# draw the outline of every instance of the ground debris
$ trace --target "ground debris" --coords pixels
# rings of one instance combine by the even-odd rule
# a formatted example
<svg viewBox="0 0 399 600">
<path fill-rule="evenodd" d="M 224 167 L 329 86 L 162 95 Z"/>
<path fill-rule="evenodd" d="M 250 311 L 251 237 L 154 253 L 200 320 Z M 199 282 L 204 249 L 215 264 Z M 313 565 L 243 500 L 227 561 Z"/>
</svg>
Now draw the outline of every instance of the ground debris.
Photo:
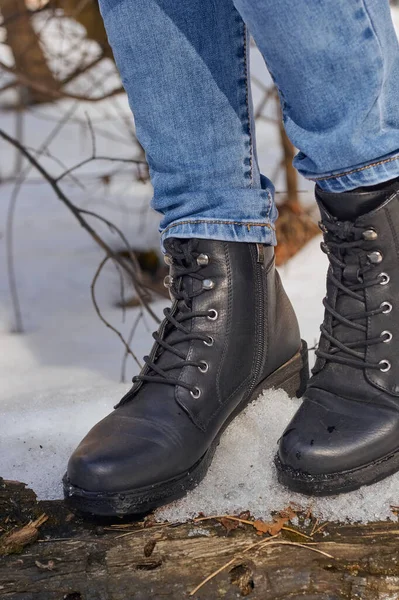
<svg viewBox="0 0 399 600">
<path fill-rule="evenodd" d="M 46 563 L 43 563 L 36 559 L 35 564 L 40 570 L 49 571 L 51 571 L 55 569 L 56 565 L 54 560 L 50 560 Z"/>
<path fill-rule="evenodd" d="M 151 539 L 144 545 L 144 549 L 143 552 L 145 557 L 149 558 L 153 552 L 155 548 L 157 541 L 156 539 Z"/>
<path fill-rule="evenodd" d="M 0 539 L 0 555 L 5 555 L 19 553 L 23 550 L 25 546 L 31 544 L 37 540 L 39 533 L 39 529 L 48 519 L 47 515 L 43 513 L 39 518 L 34 521 L 29 522 L 28 524 L 20 528 L 11 531 L 3 535 Z"/>
<path fill-rule="evenodd" d="M 259 535 L 267 533 L 273 536 L 278 534 L 288 522 L 296 516 L 296 513 L 292 507 L 288 507 L 281 511 L 275 516 L 274 516 L 272 521 L 268 522 L 261 520 L 254 520 L 253 525 Z"/>
<path fill-rule="evenodd" d="M 157 523 L 151 515 L 144 520 L 131 522 L 75 518 L 70 521 L 68 508 L 60 501 L 32 501 L 34 494 L 29 494 L 23 485 L 7 484 L 2 490 L 3 515 L 1 523 L 5 531 L 1 541 L 26 531 L 26 524 L 37 530 L 41 519 L 49 518 L 40 530 L 39 542 L 23 548 L 20 555 L 0 556 L 0 596 L 4 595 L 11 600 L 25 599 L 27 589 L 38 600 L 75 600 L 93 598 L 120 600 L 127 598 L 194 598 L 198 600 L 232 600 L 243 597 L 259 600 L 281 600 L 285 598 L 326 598 L 356 598 L 350 591 L 355 590 L 361 600 L 399 598 L 399 581 L 398 524 L 394 522 L 376 523 L 365 526 L 347 523 L 341 524 L 330 522 L 328 539 L 316 532 L 326 526 L 288 500 L 289 508 L 276 514 L 272 522 L 256 520 L 247 510 L 235 516 L 226 514 L 199 518 L 187 523 Z M 263 532 L 258 537 L 256 526 L 263 529 L 273 526 L 282 528 L 275 537 Z M 228 523 L 234 523 L 235 529 L 227 532 Z M 290 525 L 280 525 L 290 519 Z M 131 590 L 139 590 L 137 597 Z M 205 522 L 207 530 L 200 528 Z M 98 535 L 100 525 L 103 533 Z"/>
<path fill-rule="evenodd" d="M 225 517 L 220 517 L 219 521 L 223 526 L 228 534 L 238 528 L 240 523 L 239 522 Z"/>
</svg>

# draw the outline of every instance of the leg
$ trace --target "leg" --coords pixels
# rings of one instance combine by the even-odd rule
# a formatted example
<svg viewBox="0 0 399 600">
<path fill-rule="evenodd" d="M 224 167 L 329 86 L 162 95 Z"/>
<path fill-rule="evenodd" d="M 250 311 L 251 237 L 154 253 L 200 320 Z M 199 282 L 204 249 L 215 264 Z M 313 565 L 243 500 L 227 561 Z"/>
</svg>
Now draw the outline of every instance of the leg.
<svg viewBox="0 0 399 600">
<path fill-rule="evenodd" d="M 72 507 L 97 514 L 142 513 L 182 495 L 204 477 L 224 428 L 261 390 L 279 386 L 293 394 L 301 392 L 307 377 L 306 353 L 302 347 L 296 318 L 274 267 L 273 222 L 276 212 L 271 196 L 271 184 L 260 175 L 253 146 L 253 129 L 247 71 L 248 49 L 245 27 L 231 0 L 192 0 L 183 3 L 175 0 L 101 0 L 101 4 L 109 36 L 135 116 L 138 135 L 146 151 L 154 186 L 154 207 L 165 215 L 161 225 L 170 275 L 166 280 L 174 303 L 164 311 L 165 318 L 156 334 L 152 353 L 144 358 L 145 366 L 116 410 L 93 428 L 72 455 L 65 480 L 65 495 Z"/>
<path fill-rule="evenodd" d="M 399 470 L 399 368 L 397 358 L 399 350 L 399 323 L 397 312 L 399 253 L 397 234 L 399 222 L 399 49 L 386 0 L 321 0 L 317 2 L 280 0 L 278 4 L 261 0 L 234 0 L 252 29 L 280 90 L 287 132 L 300 151 L 295 161 L 300 172 L 317 182 L 316 195 L 321 212 L 324 241 L 322 248 L 330 261 L 324 305 L 326 309 L 315 367 L 301 406 L 281 438 L 276 464 L 281 481 L 296 492 L 324 495 L 350 491 L 379 480 Z"/>
<path fill-rule="evenodd" d="M 273 225 L 276 217 L 272 184 L 260 175 L 256 156 L 250 87 L 248 79 L 248 39 L 246 27 L 231 1 L 196 0 L 180 3 L 169 0 L 139 0 L 129 1 L 101 0 L 100 5 L 109 37 L 135 119 L 138 137 L 146 152 L 154 189 L 153 208 L 164 215 L 161 224 L 162 237 L 201 238 L 235 241 L 248 241 L 275 244 Z"/>
<path fill-rule="evenodd" d="M 322 189 L 333 192 L 347 191 L 360 186 L 374 185 L 399 176 L 399 48 L 390 13 L 388 0 L 321 0 L 317 2 L 282 0 L 277 3 L 264 0 L 235 0 L 235 4 L 246 22 L 260 49 L 280 91 L 286 131 L 294 144 L 300 151 L 293 163 L 305 177 L 315 180 Z"/>
</svg>

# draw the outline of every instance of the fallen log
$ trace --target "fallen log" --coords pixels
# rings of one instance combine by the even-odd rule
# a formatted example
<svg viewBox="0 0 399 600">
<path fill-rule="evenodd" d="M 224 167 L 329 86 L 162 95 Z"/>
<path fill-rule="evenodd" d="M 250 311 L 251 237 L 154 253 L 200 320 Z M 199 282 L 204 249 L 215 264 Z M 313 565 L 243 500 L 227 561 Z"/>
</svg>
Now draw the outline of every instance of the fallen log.
<svg viewBox="0 0 399 600">
<path fill-rule="evenodd" d="M 37 501 L 34 492 L 18 482 L 0 480 L 0 598 L 10 600 L 133 600 L 197 598 L 209 600 L 222 598 L 228 600 L 243 597 L 262 600 L 399 600 L 399 524 L 391 522 L 364 525 L 342 525 L 330 523 L 321 528 L 306 518 L 297 529 L 289 525 L 275 537 L 257 535 L 256 529 L 245 523 L 245 518 L 233 528 L 226 526 L 226 519 L 212 519 L 184 524 L 159 524 L 149 517 L 139 522 L 86 520 L 71 513 L 61 501 Z M 34 521 L 39 522 L 37 537 L 11 553 L 4 552 L 4 539 Z"/>
</svg>

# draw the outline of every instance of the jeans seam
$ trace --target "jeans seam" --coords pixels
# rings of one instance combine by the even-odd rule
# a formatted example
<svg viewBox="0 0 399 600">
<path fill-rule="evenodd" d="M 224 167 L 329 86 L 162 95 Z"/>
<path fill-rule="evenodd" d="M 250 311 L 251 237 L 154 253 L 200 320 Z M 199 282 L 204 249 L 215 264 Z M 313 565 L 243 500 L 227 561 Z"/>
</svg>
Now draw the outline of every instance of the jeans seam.
<svg viewBox="0 0 399 600">
<path fill-rule="evenodd" d="M 245 226 L 249 228 L 253 226 L 260 227 L 266 227 L 273 230 L 275 229 L 270 223 L 252 222 L 225 221 L 221 220 L 210 220 L 199 219 L 195 220 L 191 220 L 179 221 L 175 223 L 171 224 L 163 230 L 163 234 L 171 228 L 176 227 L 180 225 L 197 224 L 206 224 L 229 225 L 238 225 Z"/>
<path fill-rule="evenodd" d="M 253 140 L 251 126 L 251 119 L 249 101 L 249 84 L 248 61 L 248 57 L 247 38 L 248 36 L 247 27 L 244 23 L 243 34 L 244 63 L 244 68 L 245 84 L 246 92 L 245 99 L 247 114 L 248 131 L 250 147 L 249 148 L 250 174 L 251 186 L 253 186 Z"/>
<path fill-rule="evenodd" d="M 321 177 L 309 177 L 310 180 L 315 181 L 321 181 L 343 177 L 369 169 L 378 166 L 394 161 L 399 159 L 399 155 L 380 161 L 378 161 L 368 165 L 354 169 L 350 171 L 340 173 L 332 175 Z"/>
</svg>

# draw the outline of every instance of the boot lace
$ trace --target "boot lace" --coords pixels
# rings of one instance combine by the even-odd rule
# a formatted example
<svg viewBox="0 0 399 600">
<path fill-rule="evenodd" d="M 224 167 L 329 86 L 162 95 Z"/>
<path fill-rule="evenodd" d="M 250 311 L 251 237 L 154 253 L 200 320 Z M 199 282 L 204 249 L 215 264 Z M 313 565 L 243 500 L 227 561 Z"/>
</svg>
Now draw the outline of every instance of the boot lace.
<svg viewBox="0 0 399 600">
<path fill-rule="evenodd" d="M 325 242 L 321 244 L 321 249 L 328 257 L 330 265 L 326 279 L 338 290 L 337 299 L 341 295 L 346 295 L 365 304 L 365 290 L 376 285 L 385 285 L 389 280 L 389 276 L 385 273 L 381 273 L 364 281 L 364 274 L 375 269 L 382 260 L 382 254 L 378 251 L 371 251 L 365 248 L 366 242 L 377 238 L 377 233 L 374 229 L 361 227 L 349 222 L 326 222 L 318 224 L 325 235 Z M 316 356 L 327 361 L 338 363 L 360 369 L 378 369 L 384 372 L 391 368 L 390 362 L 385 359 L 379 362 L 371 362 L 366 360 L 367 346 L 388 342 L 392 339 L 392 334 L 388 331 L 384 331 L 377 337 L 367 337 L 367 327 L 364 323 L 365 320 L 378 314 L 391 312 L 393 306 L 388 302 L 384 302 L 374 309 L 344 315 L 334 308 L 327 297 L 322 300 L 327 314 L 331 318 L 325 319 L 321 327 L 321 338 L 328 340 L 327 350 L 317 347 Z M 334 331 L 339 324 L 358 332 L 361 339 L 343 343 L 338 338 Z M 358 260 L 347 260 L 355 254 Z"/>
<path fill-rule="evenodd" d="M 202 317 L 214 321 L 217 317 L 217 311 L 213 309 L 205 311 L 192 311 L 192 300 L 214 285 L 212 280 L 205 278 L 201 271 L 208 260 L 207 255 L 200 254 L 197 250 L 198 240 L 190 240 L 186 241 L 175 239 L 170 253 L 174 267 L 174 275 L 166 277 L 165 285 L 170 288 L 171 296 L 175 302 L 172 308 L 165 308 L 163 312 L 165 318 L 159 332 L 152 333 L 155 344 L 150 356 L 145 356 L 143 360 L 147 367 L 145 372 L 134 377 L 132 383 L 143 382 L 148 382 L 179 386 L 189 390 L 194 398 L 198 398 L 201 394 L 200 389 L 179 379 L 169 372 L 187 366 L 194 366 L 204 373 L 209 369 L 205 361 L 195 361 L 187 360 L 187 353 L 178 348 L 180 343 L 195 340 L 200 340 L 208 346 L 213 346 L 214 339 L 206 334 L 190 330 L 190 325 L 193 318 Z M 177 359 L 170 364 L 160 367 L 157 361 L 164 352 L 172 353 Z M 203 285 L 198 290 L 193 290 L 192 280 L 202 281 Z M 169 339 L 172 332 L 177 330 L 182 334 Z"/>
</svg>

